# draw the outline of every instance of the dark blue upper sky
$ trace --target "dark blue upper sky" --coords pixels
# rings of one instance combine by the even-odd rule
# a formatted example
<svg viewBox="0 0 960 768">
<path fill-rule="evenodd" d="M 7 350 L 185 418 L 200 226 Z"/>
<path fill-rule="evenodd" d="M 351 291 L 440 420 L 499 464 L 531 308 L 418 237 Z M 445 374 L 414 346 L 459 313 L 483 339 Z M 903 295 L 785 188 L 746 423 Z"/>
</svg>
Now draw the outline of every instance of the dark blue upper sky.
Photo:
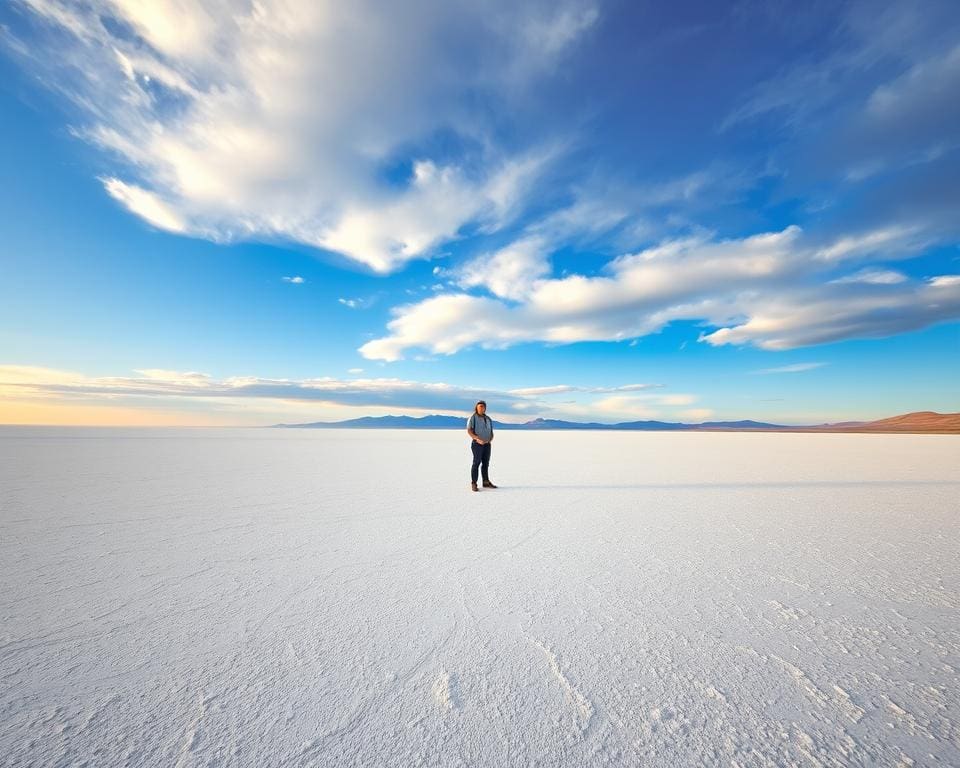
<svg viewBox="0 0 960 768">
<path fill-rule="evenodd" d="M 1 8 L 0 157 L 8 182 L 0 189 L 0 422 L 264 424 L 384 413 L 461 412 L 483 393 L 496 417 L 594 420 L 754 418 L 792 423 L 880 417 L 913 410 L 960 411 L 960 7 L 955 3 L 596 3 L 592 2 L 431 4 L 209 3 L 18 0 Z"/>
</svg>

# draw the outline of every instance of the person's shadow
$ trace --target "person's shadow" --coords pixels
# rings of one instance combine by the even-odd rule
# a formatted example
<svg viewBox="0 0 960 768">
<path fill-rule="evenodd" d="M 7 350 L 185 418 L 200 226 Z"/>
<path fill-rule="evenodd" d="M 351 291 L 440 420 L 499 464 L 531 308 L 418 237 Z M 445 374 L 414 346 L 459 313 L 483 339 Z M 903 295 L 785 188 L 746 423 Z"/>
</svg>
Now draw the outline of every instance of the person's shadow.
<svg viewBox="0 0 960 768">
<path fill-rule="evenodd" d="M 719 490 L 731 490 L 789 488 L 859 488 L 884 486 L 891 487 L 901 487 L 960 486 L 960 481 L 920 480 L 875 480 L 843 481 L 816 480 L 810 481 L 713 482 L 677 483 L 588 484 L 571 484 L 555 483 L 540 485 L 524 484 L 520 485 L 498 484 L 497 492 L 527 490 L 555 490 L 559 491 L 582 490 L 602 491 L 607 490 L 702 490 L 706 489 Z"/>
</svg>

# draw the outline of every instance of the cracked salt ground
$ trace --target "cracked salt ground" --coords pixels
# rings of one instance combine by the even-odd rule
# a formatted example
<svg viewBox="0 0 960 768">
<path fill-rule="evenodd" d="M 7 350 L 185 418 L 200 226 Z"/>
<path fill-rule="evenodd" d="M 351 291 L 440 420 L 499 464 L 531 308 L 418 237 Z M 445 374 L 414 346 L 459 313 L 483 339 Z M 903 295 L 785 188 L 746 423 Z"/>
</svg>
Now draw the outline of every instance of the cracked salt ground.
<svg viewBox="0 0 960 768">
<path fill-rule="evenodd" d="M 4 764 L 142 766 L 559 765 L 960 765 L 960 477 L 960 439 L 954 436 L 769 434 L 502 433 L 492 461 L 498 491 L 469 494 L 462 435 L 454 432 L 3 428 L 0 432 L 0 748 Z"/>
</svg>

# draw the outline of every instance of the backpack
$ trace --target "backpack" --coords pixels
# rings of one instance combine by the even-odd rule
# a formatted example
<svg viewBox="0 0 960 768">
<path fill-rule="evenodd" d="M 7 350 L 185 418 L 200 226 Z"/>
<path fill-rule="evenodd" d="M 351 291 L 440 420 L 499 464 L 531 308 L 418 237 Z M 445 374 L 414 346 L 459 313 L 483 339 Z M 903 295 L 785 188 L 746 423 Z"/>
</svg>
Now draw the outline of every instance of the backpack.
<svg viewBox="0 0 960 768">
<path fill-rule="evenodd" d="M 471 415 L 468 424 L 470 430 L 476 433 L 476 419 L 478 414 L 476 412 Z M 489 422 L 489 418 L 485 414 L 483 417 L 485 421 Z"/>
</svg>

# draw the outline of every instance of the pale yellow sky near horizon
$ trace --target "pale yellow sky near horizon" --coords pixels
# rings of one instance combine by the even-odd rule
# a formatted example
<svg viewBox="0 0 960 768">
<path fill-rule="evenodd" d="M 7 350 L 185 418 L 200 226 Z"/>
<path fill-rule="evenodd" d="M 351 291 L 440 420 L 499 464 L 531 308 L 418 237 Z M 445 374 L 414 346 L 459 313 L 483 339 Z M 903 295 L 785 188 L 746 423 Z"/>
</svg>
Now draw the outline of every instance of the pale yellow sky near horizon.
<svg viewBox="0 0 960 768">
<path fill-rule="evenodd" d="M 0 400 L 0 425 L 71 426 L 237 426 L 235 418 L 211 418 L 209 414 L 167 410 L 142 409 L 111 405 L 81 405 L 53 402 L 39 402 L 27 400 Z"/>
<path fill-rule="evenodd" d="M 238 378 L 219 381 L 205 374 L 154 369 L 138 370 L 136 377 L 91 377 L 71 371 L 27 366 L 0 365 L 0 425 L 151 427 L 249 427 L 343 420 L 367 416 L 404 415 L 416 417 L 435 414 L 468 415 L 470 407 L 466 399 L 462 411 L 455 408 L 421 408 L 379 404 L 350 405 L 321 399 L 325 390 L 333 397 L 367 388 L 371 399 L 405 397 L 406 386 L 412 396 L 422 397 L 432 387 L 446 393 L 450 386 L 388 379 L 314 380 L 293 383 L 286 380 L 261 380 L 268 385 L 292 385 L 306 396 L 238 395 L 254 379 Z M 601 399 L 578 403 L 540 403 L 535 399 L 514 408 L 498 407 L 493 399 L 491 413 L 498 421 L 522 423 L 538 416 L 573 421 L 611 423 L 651 419 L 695 423 L 702 421 L 747 419 L 797 425 L 849 421 L 867 421 L 899 415 L 895 413 L 855 414 L 849 410 L 813 413 L 797 408 L 771 415 L 759 410 L 729 418 L 718 417 L 710 408 L 701 407 L 699 396 L 654 390 L 650 393 L 604 393 Z M 914 411 L 931 409 L 917 406 Z"/>
<path fill-rule="evenodd" d="M 316 421 L 337 421 L 365 416 L 408 415 L 416 417 L 433 414 L 437 410 L 425 411 L 403 408 L 352 408 L 342 412 L 340 406 L 332 410 L 324 408 L 312 414 L 307 411 L 318 404 L 289 402 L 298 412 L 271 412 L 254 408 L 218 413 L 179 410 L 175 408 L 139 408 L 108 404 L 80 404 L 57 402 L 4 399 L 0 396 L 0 426 L 14 426 L 161 427 L 258 427 L 281 423 L 306 423 Z M 796 418 L 777 423 L 812 424 L 870 419 L 848 419 L 841 416 L 823 418 L 801 414 Z M 523 422 L 530 419 L 509 414 L 509 419 L 494 415 L 498 420 L 506 422 Z M 890 414 L 876 418 L 900 415 Z"/>
<path fill-rule="evenodd" d="M 0 425 L 104 426 L 264 426 L 279 423 L 299 423 L 317 421 L 334 421 L 370 415 L 376 416 L 392 414 L 427 415 L 437 411 L 385 406 L 346 405 L 315 399 L 287 399 L 279 397 L 202 396 L 206 383 L 206 375 L 156 370 L 140 371 L 141 376 L 134 378 L 107 377 L 92 378 L 76 372 L 29 366 L 0 365 Z M 150 393 L 152 387 L 170 385 L 182 388 L 176 392 Z M 58 386 L 67 388 L 63 394 L 51 388 Z M 71 391 L 73 386 L 79 386 L 81 390 Z"/>
<path fill-rule="evenodd" d="M 188 411 L 171 407 L 139 408 L 108 404 L 79 404 L 50 401 L 13 400 L 0 398 L 0 425 L 69 426 L 206 426 L 216 427 L 266 426 L 278 423 L 297 423 L 317 421 L 335 421 L 363 416 L 398 415 L 402 413 L 416 416 L 427 415 L 435 411 L 416 411 L 404 408 L 324 407 L 324 403 L 306 403 L 288 402 L 289 410 L 280 409 L 272 410 L 248 406 L 225 412 Z"/>
</svg>

